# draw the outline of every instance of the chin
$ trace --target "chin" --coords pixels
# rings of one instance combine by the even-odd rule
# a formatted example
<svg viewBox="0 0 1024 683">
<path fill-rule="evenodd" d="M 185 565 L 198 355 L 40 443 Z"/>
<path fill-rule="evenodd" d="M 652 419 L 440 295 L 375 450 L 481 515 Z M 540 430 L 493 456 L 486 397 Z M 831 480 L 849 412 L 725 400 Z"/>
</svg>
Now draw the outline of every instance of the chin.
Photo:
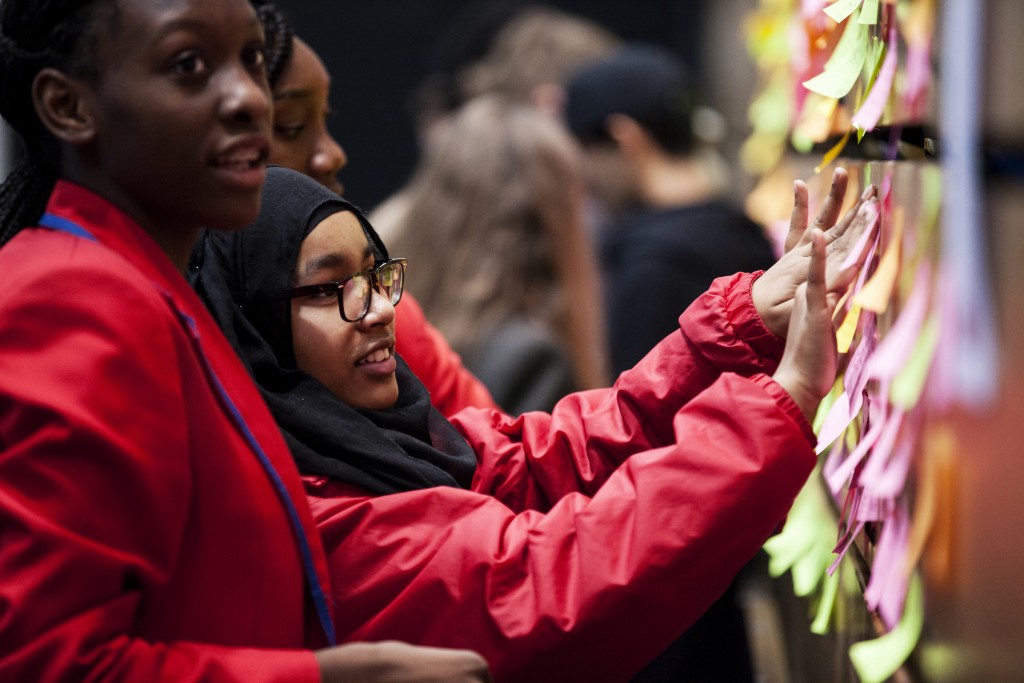
<svg viewBox="0 0 1024 683">
<path fill-rule="evenodd" d="M 220 231 L 238 231 L 253 223 L 259 215 L 260 199 L 258 194 L 253 201 L 247 203 L 236 202 L 231 211 L 223 211 L 215 219 L 206 221 L 204 227 Z"/>
<path fill-rule="evenodd" d="M 345 395 L 353 392 L 344 392 L 334 391 L 335 395 L 350 407 L 361 410 L 386 410 L 392 408 L 398 400 L 399 391 L 396 383 L 385 389 L 368 389 L 353 395 Z"/>
<path fill-rule="evenodd" d="M 393 407 L 397 401 L 398 397 L 397 392 L 392 396 L 394 397 L 383 398 L 376 400 L 365 400 L 366 405 L 362 407 L 369 410 L 387 410 Z"/>
</svg>

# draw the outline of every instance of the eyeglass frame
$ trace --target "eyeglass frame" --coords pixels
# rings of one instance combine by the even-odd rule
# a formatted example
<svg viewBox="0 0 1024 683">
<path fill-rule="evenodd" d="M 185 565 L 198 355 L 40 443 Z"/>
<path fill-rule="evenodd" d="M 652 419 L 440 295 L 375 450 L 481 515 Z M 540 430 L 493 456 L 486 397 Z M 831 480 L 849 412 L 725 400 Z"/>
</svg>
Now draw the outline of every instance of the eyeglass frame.
<svg viewBox="0 0 1024 683">
<path fill-rule="evenodd" d="M 407 258 L 389 258 L 370 270 L 359 271 L 339 280 L 301 286 L 291 288 L 288 292 L 288 298 L 293 299 L 328 292 L 335 292 L 338 296 L 338 308 L 342 320 L 352 323 L 361 321 L 368 313 L 371 305 L 374 292 L 380 293 L 379 271 L 394 264 L 400 265 L 401 285 L 396 298 L 387 298 L 393 307 L 398 305 L 404 292 L 405 272 L 407 265 Z M 354 320 L 347 317 L 344 310 L 344 285 L 358 276 L 365 276 L 370 279 L 370 287 L 362 308 L 362 312 Z"/>
</svg>

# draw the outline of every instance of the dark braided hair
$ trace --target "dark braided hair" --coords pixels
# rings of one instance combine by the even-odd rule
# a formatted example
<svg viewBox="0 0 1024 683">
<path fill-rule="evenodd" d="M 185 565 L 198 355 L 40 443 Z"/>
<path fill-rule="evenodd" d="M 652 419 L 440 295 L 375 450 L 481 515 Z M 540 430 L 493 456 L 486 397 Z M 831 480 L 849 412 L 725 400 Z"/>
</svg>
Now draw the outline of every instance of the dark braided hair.
<svg viewBox="0 0 1024 683">
<path fill-rule="evenodd" d="M 273 3 L 262 0 L 253 0 L 255 6 L 264 31 L 266 43 L 266 64 L 268 81 L 271 89 L 275 87 L 282 73 L 292 58 L 294 32 L 292 27 L 284 15 Z"/>
<path fill-rule="evenodd" d="M 0 244 L 4 244 L 25 226 L 37 224 L 57 178 L 60 159 L 57 145 L 36 115 L 31 93 L 33 80 L 42 68 L 54 67 L 76 77 L 93 81 L 97 78 L 92 29 L 98 17 L 98 8 L 102 5 L 114 10 L 113 3 L 102 0 L 0 0 L 0 113 L 20 138 L 24 158 L 0 186 Z"/>
</svg>

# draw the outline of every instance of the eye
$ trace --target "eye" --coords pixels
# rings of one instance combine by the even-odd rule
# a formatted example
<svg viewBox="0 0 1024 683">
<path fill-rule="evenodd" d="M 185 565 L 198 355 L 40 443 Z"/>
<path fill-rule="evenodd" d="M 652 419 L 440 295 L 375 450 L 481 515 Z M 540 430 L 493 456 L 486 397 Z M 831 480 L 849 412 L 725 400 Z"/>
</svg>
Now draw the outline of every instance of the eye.
<svg viewBox="0 0 1024 683">
<path fill-rule="evenodd" d="M 286 141 L 294 141 L 299 137 L 305 128 L 305 124 L 300 124 L 296 125 L 274 125 L 274 135 Z"/>
<path fill-rule="evenodd" d="M 332 301 L 336 300 L 339 291 L 336 283 L 326 283 L 321 290 L 309 295 L 309 299 L 315 301 Z"/>
<path fill-rule="evenodd" d="M 178 56 L 173 62 L 173 68 L 178 73 L 187 76 L 193 76 L 200 75 L 207 70 L 207 65 L 204 59 L 194 52 L 186 52 Z"/>
<path fill-rule="evenodd" d="M 266 46 L 262 43 L 256 43 L 247 46 L 242 55 L 244 61 L 251 66 L 262 69 L 265 65 L 266 57 Z"/>
</svg>

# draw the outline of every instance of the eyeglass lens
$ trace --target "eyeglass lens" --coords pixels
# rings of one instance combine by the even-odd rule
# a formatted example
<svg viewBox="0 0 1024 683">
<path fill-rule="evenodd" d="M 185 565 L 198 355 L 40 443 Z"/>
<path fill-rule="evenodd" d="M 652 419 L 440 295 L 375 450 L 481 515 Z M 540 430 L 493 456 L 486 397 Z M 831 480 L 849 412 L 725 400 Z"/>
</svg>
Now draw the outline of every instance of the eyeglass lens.
<svg viewBox="0 0 1024 683">
<path fill-rule="evenodd" d="M 344 318 L 352 322 L 364 317 L 370 306 L 372 289 L 371 280 L 372 276 L 368 273 L 361 273 L 354 276 L 343 285 L 342 302 L 344 309 Z M 381 266 L 378 270 L 374 271 L 378 287 L 381 292 L 389 301 L 393 305 L 397 303 L 402 293 L 403 271 L 402 264 L 397 262 L 390 262 Z"/>
</svg>

